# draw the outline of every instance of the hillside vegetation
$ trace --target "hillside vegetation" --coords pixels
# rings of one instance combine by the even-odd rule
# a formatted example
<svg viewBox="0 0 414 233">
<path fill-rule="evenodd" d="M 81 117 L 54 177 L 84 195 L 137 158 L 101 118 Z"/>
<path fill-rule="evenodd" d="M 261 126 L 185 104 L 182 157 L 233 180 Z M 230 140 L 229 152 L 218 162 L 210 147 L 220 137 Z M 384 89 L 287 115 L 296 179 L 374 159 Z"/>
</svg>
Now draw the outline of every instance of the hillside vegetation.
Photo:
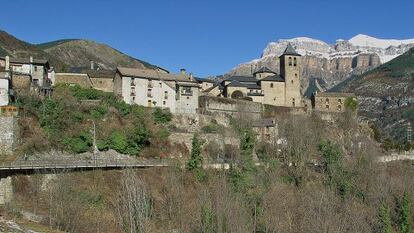
<svg viewBox="0 0 414 233">
<path fill-rule="evenodd" d="M 52 228 L 68 232 L 203 232 L 207 233 L 220 232 L 246 233 L 251 232 L 281 232 L 290 233 L 313 232 L 398 232 L 408 232 L 412 229 L 414 186 L 412 180 L 414 176 L 411 163 L 395 163 L 387 165 L 375 162 L 376 155 L 380 153 L 367 135 L 370 131 L 357 125 L 346 116 L 335 124 L 327 124 L 316 117 L 298 116 L 287 116 L 279 118 L 280 133 L 288 143 L 283 145 L 257 141 L 251 127 L 242 117 L 234 120 L 233 129 L 238 132 L 240 147 L 235 150 L 229 170 L 202 170 L 201 166 L 205 158 L 200 148 L 203 143 L 196 134 L 193 138 L 192 149 L 185 166 L 171 164 L 170 168 L 158 168 L 141 170 L 101 171 L 56 174 L 53 179 L 46 179 L 40 174 L 16 177 L 13 182 L 16 193 L 15 200 L 5 212 L 31 211 L 42 217 L 42 223 Z M 252 156 L 255 151 L 262 166 L 256 166 Z"/>
<path fill-rule="evenodd" d="M 392 144 L 404 144 L 407 140 L 407 127 L 409 122 L 414 125 L 413 117 L 414 107 L 414 47 L 404 54 L 362 75 L 352 77 L 331 90 L 336 91 L 353 92 L 358 96 L 360 104 L 359 113 L 362 119 L 366 119 L 372 123 L 373 127 L 377 128 L 380 135 L 378 138 L 382 141 L 393 141 Z"/>
<path fill-rule="evenodd" d="M 158 109 L 153 110 L 138 106 L 131 106 L 118 99 L 111 93 L 107 93 L 92 89 L 86 89 L 76 86 L 61 85 L 56 87 L 53 94 L 50 98 L 44 98 L 34 95 L 19 94 L 17 98 L 17 105 L 20 110 L 21 117 L 19 119 L 21 138 L 23 142 L 16 150 L 21 154 L 29 154 L 46 152 L 50 150 L 64 150 L 75 153 L 80 153 L 92 151 L 93 141 L 92 134 L 93 124 L 96 124 L 96 137 L 98 149 L 102 151 L 112 149 L 122 154 L 137 155 L 145 148 L 155 145 L 153 149 L 159 150 L 153 156 L 168 148 L 165 141 L 168 134 L 163 124 L 171 120 L 171 113 Z"/>
</svg>

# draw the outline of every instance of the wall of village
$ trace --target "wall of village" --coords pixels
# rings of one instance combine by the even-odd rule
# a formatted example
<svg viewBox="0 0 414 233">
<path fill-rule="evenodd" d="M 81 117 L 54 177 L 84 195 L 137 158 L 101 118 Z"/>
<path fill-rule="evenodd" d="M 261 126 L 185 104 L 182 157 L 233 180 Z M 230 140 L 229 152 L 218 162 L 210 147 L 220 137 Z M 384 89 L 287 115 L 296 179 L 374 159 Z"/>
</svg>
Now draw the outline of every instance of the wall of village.
<svg viewBox="0 0 414 233">
<path fill-rule="evenodd" d="M 54 84 L 76 84 L 84 88 L 91 88 L 92 86 L 92 84 L 87 74 L 67 73 L 55 73 L 55 79 Z"/>
<path fill-rule="evenodd" d="M 13 190 L 12 181 L 12 177 L 8 176 L 10 177 L 0 179 L 0 205 L 3 205 L 11 202 L 13 197 Z"/>
<path fill-rule="evenodd" d="M 13 153 L 14 146 L 15 142 L 15 138 L 17 133 L 17 120 L 15 116 L 1 116 L 0 114 L 0 155 L 7 155 Z"/>
<path fill-rule="evenodd" d="M 262 111 L 262 104 L 260 103 L 249 101 L 224 98 L 207 96 L 201 96 L 199 99 L 199 112 L 202 114 L 211 114 L 222 113 L 230 115 L 240 114 L 244 114 L 251 117 L 255 119 L 260 119 Z"/>
<path fill-rule="evenodd" d="M 113 79 L 111 78 L 90 78 L 92 83 L 92 87 L 95 89 L 100 90 L 106 92 L 113 92 Z"/>
</svg>

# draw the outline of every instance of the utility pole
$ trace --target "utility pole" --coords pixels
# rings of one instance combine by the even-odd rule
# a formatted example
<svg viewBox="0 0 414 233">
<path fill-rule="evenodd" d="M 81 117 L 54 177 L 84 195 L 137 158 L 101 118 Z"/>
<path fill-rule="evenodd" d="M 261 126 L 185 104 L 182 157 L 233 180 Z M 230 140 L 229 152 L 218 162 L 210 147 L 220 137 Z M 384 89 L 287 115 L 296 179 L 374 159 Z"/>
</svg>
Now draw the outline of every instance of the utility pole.
<svg viewBox="0 0 414 233">
<path fill-rule="evenodd" d="M 96 158 L 98 151 L 96 143 L 96 125 L 94 121 L 95 120 L 88 119 L 88 121 L 91 121 L 93 125 L 93 153 L 94 165 L 96 168 L 97 164 L 97 156 Z"/>
<path fill-rule="evenodd" d="M 407 141 L 410 145 L 412 142 L 412 129 L 411 124 L 412 123 L 408 122 L 407 131 Z"/>
</svg>

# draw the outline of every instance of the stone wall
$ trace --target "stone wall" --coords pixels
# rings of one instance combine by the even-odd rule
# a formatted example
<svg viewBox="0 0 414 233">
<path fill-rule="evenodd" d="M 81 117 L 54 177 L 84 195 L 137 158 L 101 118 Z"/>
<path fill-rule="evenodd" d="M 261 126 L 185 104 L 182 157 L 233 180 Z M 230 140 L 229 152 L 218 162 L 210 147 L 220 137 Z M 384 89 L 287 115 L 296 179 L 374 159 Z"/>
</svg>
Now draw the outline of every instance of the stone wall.
<svg viewBox="0 0 414 233">
<path fill-rule="evenodd" d="M 5 155 L 12 154 L 13 152 L 17 127 L 17 123 L 16 118 L 15 116 L 1 116 L 0 114 L 0 155 Z"/>
<path fill-rule="evenodd" d="M 262 111 L 262 104 L 255 102 L 243 100 L 238 100 L 225 98 L 206 96 L 201 96 L 199 99 L 199 111 L 201 114 L 205 114 L 209 115 L 218 113 L 231 115 L 240 114 L 245 114 L 250 117 L 257 119 L 260 119 Z"/>
<path fill-rule="evenodd" d="M 13 197 L 12 178 L 12 177 L 8 176 L 10 177 L 0 179 L 0 205 L 3 205 L 8 203 L 11 202 L 11 201 Z"/>
</svg>

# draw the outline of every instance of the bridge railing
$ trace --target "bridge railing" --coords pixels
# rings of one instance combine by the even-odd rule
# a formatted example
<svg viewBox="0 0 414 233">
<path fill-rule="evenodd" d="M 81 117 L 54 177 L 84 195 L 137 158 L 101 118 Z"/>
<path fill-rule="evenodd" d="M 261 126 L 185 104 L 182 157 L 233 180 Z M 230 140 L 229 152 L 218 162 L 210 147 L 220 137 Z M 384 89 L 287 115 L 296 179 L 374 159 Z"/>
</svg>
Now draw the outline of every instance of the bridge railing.
<svg viewBox="0 0 414 233">
<path fill-rule="evenodd" d="M 32 169 L 73 168 L 86 168 L 95 167 L 99 168 L 112 167 L 147 167 L 168 166 L 170 160 L 162 159 L 139 160 L 137 159 L 82 159 L 78 160 L 70 159 L 48 159 L 44 160 L 17 160 L 9 162 L 1 163 L 0 168 L 1 170 L 10 169 Z"/>
</svg>

